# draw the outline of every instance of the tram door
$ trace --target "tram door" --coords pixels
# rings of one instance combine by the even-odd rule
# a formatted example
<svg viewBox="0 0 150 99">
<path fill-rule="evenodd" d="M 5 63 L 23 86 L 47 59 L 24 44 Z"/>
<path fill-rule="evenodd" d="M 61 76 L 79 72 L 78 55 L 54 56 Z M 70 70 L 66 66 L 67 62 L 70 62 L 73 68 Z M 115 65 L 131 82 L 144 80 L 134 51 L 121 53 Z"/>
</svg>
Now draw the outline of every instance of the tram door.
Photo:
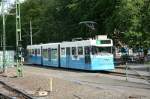
<svg viewBox="0 0 150 99">
<path fill-rule="evenodd" d="M 90 47 L 87 46 L 84 48 L 85 52 L 85 64 L 90 64 L 91 63 L 90 52 Z"/>
<path fill-rule="evenodd" d="M 66 50 L 66 65 L 68 69 L 69 67 L 70 55 L 70 47 L 67 47 Z"/>
<path fill-rule="evenodd" d="M 41 65 L 43 65 L 43 49 L 41 45 Z"/>
</svg>

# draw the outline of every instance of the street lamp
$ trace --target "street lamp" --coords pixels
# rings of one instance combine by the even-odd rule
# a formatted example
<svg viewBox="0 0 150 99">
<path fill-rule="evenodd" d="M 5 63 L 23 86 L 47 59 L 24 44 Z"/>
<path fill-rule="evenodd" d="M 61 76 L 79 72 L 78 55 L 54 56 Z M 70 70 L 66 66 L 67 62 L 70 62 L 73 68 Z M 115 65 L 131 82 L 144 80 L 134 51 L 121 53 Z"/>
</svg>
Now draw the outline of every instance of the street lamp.
<svg viewBox="0 0 150 99">
<path fill-rule="evenodd" d="M 2 39 L 3 37 L 3 44 L 2 42 L 3 48 L 3 73 L 7 72 L 6 71 L 6 36 L 5 23 L 5 13 L 4 4 L 4 0 L 2 0 L 1 3 L 1 10 L 3 21 L 3 34 Z"/>
<path fill-rule="evenodd" d="M 6 10 L 5 5 L 7 4 L 4 2 L 8 2 L 5 0 L 1 0 L 1 11 L 3 22 L 3 33 L 1 37 L 1 46 L 3 49 L 3 71 L 1 72 L 6 73 L 7 73 L 6 60 L 6 21 L 7 17 L 6 14 L 9 15 L 15 15 L 13 13 L 9 13 L 5 12 Z M 7 8 L 7 10 L 8 10 L 8 9 Z"/>
</svg>

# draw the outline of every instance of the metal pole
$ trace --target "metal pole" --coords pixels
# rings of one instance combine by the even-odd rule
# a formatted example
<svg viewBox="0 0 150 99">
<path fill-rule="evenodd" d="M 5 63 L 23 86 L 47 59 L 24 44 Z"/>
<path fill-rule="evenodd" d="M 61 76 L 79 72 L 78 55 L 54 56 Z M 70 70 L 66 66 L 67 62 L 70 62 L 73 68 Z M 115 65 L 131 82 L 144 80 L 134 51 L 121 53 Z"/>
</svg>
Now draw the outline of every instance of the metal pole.
<svg viewBox="0 0 150 99">
<path fill-rule="evenodd" d="M 2 0 L 2 9 L 3 23 L 3 44 L 2 42 L 3 46 L 3 73 L 7 72 L 6 71 L 6 37 L 5 24 L 6 26 L 5 21 L 5 11 L 4 4 L 4 0 Z"/>
<path fill-rule="evenodd" d="M 1 48 L 3 45 L 3 38 L 1 34 Z"/>
<path fill-rule="evenodd" d="M 17 58 L 16 56 L 17 68 L 17 75 L 18 77 L 22 77 L 23 75 L 23 69 L 22 58 L 23 60 L 22 53 L 22 45 L 21 30 L 21 25 L 20 10 L 20 1 L 18 0 L 16 0 L 16 54 Z"/>
<path fill-rule="evenodd" d="M 30 40 L 31 44 L 30 42 L 31 46 L 33 43 L 33 37 L 32 33 L 33 35 L 32 28 L 32 21 L 30 19 Z"/>
<path fill-rule="evenodd" d="M 126 60 L 126 81 L 128 81 L 128 65 Z"/>
</svg>

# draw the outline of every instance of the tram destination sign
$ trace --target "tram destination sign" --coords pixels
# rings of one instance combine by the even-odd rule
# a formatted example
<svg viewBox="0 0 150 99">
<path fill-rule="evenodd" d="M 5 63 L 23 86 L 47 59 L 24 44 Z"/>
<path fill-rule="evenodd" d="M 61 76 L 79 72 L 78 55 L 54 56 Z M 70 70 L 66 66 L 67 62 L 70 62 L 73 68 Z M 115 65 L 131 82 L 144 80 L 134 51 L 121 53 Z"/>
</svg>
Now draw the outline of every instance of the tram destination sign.
<svg viewBox="0 0 150 99">
<path fill-rule="evenodd" d="M 96 44 L 98 45 L 103 44 L 111 44 L 111 40 L 96 40 Z"/>
</svg>

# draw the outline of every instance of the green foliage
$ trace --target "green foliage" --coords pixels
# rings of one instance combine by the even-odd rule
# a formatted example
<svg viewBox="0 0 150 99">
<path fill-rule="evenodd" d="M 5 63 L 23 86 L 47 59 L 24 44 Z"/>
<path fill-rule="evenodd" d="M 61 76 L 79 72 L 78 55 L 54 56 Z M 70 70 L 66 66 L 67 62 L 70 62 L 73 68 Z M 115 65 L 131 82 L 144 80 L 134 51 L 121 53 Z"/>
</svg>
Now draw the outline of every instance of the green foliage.
<svg viewBox="0 0 150 99">
<path fill-rule="evenodd" d="M 51 42 L 57 42 L 69 40 L 76 37 L 90 37 L 90 34 L 87 28 L 79 26 L 79 22 L 83 21 L 87 21 L 89 20 L 94 21 L 98 23 L 96 26 L 97 28 L 97 32 L 93 32 L 92 35 L 95 35 L 106 34 L 113 39 L 116 46 L 129 45 L 129 47 L 143 47 L 146 49 L 150 47 L 150 0 L 27 0 L 21 4 L 21 12 L 22 28 L 22 32 L 24 43 L 23 41 L 24 46 L 28 45 L 30 40 L 29 35 L 29 21 L 32 20 L 34 37 L 33 38 L 34 44 L 44 43 Z M 11 45 L 15 45 L 15 39 L 14 41 L 15 35 L 15 18 L 16 17 L 12 16 L 7 18 L 7 43 Z M 14 13 L 15 13 L 15 10 L 13 6 L 13 9 L 9 12 Z"/>
<path fill-rule="evenodd" d="M 125 33 L 124 39 L 125 37 L 125 41 L 130 47 L 134 48 L 143 46 L 141 44 L 142 39 L 142 35 L 144 35 L 140 32 L 128 31 L 130 32 Z"/>
</svg>

